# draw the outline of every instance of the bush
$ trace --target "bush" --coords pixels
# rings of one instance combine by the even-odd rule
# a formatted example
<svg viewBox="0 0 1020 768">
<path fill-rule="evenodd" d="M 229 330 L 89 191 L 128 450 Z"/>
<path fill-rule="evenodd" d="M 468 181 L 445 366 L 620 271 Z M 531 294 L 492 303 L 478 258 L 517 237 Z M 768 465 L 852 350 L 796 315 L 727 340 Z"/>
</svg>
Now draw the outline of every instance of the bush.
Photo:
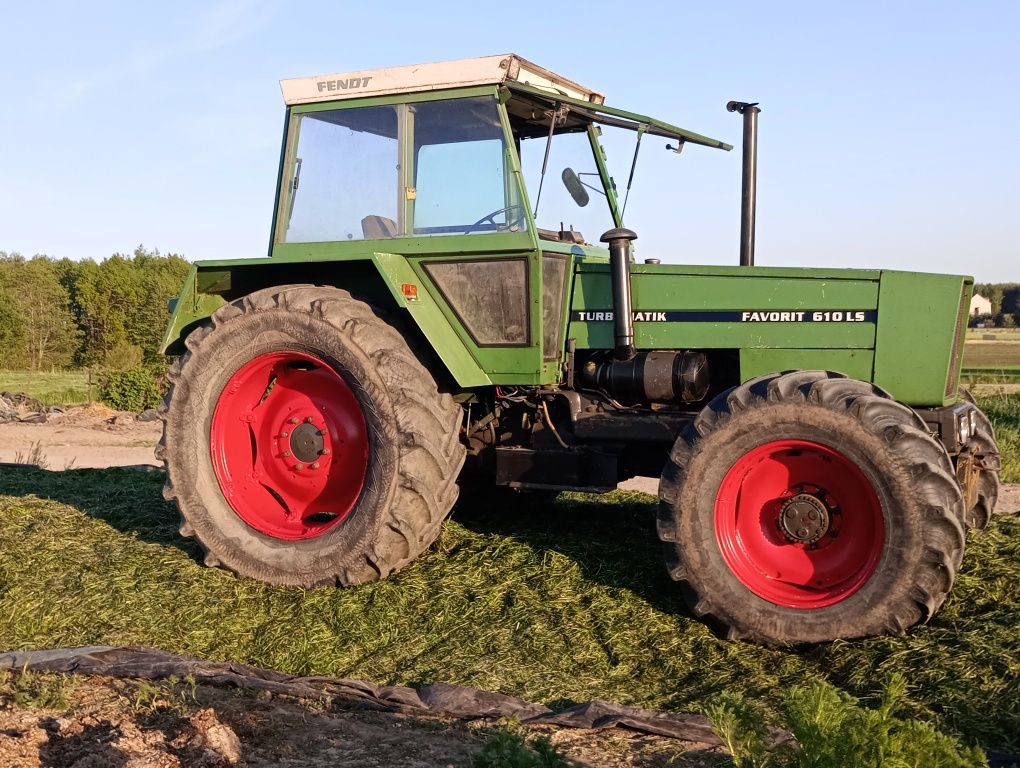
<svg viewBox="0 0 1020 768">
<path fill-rule="evenodd" d="M 165 370 L 163 366 L 138 367 L 123 371 L 111 371 L 104 376 L 100 391 L 100 400 L 113 409 L 137 412 L 156 407 L 162 402 L 165 385 Z"/>
<path fill-rule="evenodd" d="M 886 766 L 929 766 L 933 768 L 978 768 L 989 765 L 980 749 L 963 747 L 955 738 L 939 732 L 928 723 L 901 719 L 895 716 L 906 692 L 903 676 L 894 675 L 886 686 L 878 707 L 874 709 L 861 707 L 856 699 L 823 681 L 795 687 L 780 697 L 781 718 L 772 719 L 774 724 L 789 730 L 796 741 L 777 743 L 768 730 L 769 721 L 762 709 L 739 694 L 724 694 L 706 710 L 716 733 L 723 741 L 737 768 L 805 768 L 823 766 L 856 766 L 860 768 L 882 768 Z"/>
</svg>

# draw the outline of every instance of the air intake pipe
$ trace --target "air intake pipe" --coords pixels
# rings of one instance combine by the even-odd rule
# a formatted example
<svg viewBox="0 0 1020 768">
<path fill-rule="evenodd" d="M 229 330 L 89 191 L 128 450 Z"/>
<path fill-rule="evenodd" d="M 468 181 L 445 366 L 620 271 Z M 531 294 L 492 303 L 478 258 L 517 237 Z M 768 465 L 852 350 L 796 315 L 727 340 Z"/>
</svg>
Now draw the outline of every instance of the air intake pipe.
<svg viewBox="0 0 1020 768">
<path fill-rule="evenodd" d="M 743 117 L 742 180 L 740 251 L 740 266 L 754 266 L 756 197 L 757 124 L 760 110 L 756 103 L 729 101 L 726 109 L 731 112 L 739 112 Z"/>
<path fill-rule="evenodd" d="M 614 359 L 621 361 L 630 360 L 635 354 L 630 279 L 631 243 L 638 236 L 633 231 L 623 228 L 615 228 L 604 233 L 601 238 L 602 242 L 608 243 L 610 255 L 610 269 L 614 331 Z"/>
</svg>

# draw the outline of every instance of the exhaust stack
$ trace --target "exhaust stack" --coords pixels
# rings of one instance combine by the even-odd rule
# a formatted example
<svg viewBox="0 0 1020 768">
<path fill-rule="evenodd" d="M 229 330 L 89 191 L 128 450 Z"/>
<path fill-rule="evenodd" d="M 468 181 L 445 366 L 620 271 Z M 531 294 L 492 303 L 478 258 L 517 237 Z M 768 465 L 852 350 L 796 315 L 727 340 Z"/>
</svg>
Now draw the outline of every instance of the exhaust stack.
<svg viewBox="0 0 1020 768">
<path fill-rule="evenodd" d="M 726 107 L 729 112 L 739 112 L 743 117 L 742 187 L 741 208 L 740 266 L 754 266 L 755 229 L 757 133 L 757 117 L 760 110 L 756 103 L 729 101 Z"/>
<path fill-rule="evenodd" d="M 635 355 L 630 278 L 631 242 L 638 237 L 633 231 L 623 228 L 617 228 L 605 232 L 600 239 L 608 244 L 610 253 L 610 265 L 614 326 L 614 359 L 622 361 L 630 360 Z"/>
</svg>

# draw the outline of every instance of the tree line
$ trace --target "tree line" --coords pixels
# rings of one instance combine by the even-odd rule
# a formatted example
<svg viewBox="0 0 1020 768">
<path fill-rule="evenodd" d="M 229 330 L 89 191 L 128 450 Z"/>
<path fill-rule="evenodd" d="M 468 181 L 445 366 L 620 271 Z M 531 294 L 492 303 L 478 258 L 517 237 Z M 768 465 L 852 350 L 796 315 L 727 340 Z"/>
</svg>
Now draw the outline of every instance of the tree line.
<svg viewBox="0 0 1020 768">
<path fill-rule="evenodd" d="M 37 370 L 74 367 L 99 367 L 111 370 L 127 370 L 159 361 L 159 345 L 168 320 L 167 301 L 176 296 L 191 265 L 181 256 L 147 249 L 139 245 L 131 255 L 114 254 L 101 262 L 56 259 L 40 254 L 27 259 L 19 254 L 0 251 L 0 368 Z M 991 314 L 976 319 L 1002 326 L 1020 325 L 1020 283 L 978 283 L 973 290 L 991 300 Z"/>
<path fill-rule="evenodd" d="M 191 265 L 181 256 L 138 247 L 131 255 L 115 254 L 100 262 L 56 259 L 40 254 L 27 259 L 19 254 L 0 251 L 0 368 L 36 370 L 75 367 L 99 367 L 111 370 L 126 370 L 158 361 L 160 341 L 168 320 L 167 300 L 177 295 Z"/>
<path fill-rule="evenodd" d="M 1020 325 L 1020 283 L 975 283 L 974 293 L 983 296 L 991 302 L 991 310 L 989 314 L 972 318 L 972 322 L 990 322 L 997 327 L 1011 327 Z"/>
</svg>

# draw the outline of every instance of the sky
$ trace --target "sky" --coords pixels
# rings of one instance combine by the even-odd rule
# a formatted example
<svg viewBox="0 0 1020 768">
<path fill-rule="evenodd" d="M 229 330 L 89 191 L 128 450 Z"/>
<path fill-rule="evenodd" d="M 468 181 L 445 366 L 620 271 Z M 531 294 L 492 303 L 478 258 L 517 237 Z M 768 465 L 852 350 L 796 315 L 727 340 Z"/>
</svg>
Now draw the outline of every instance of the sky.
<svg viewBox="0 0 1020 768">
<path fill-rule="evenodd" d="M 0 251 L 82 259 L 131 252 L 138 244 L 194 259 L 262 257 L 267 253 L 284 114 L 278 81 L 284 78 L 513 52 L 605 94 L 607 104 L 657 117 L 737 146 L 730 153 L 689 145 L 680 156 L 662 151 L 662 140 L 641 149 L 626 223 L 638 233 L 639 255 L 673 263 L 728 264 L 738 262 L 741 121 L 723 108 L 729 99 L 760 102 L 757 264 L 775 266 L 871 267 L 971 274 L 979 281 L 1020 281 L 1020 130 L 1015 102 L 1020 89 L 1020 65 L 1016 45 L 1020 2 L 693 3 L 413 2 L 362 3 L 258 0 L 152 3 L 94 2 L 4 3 L 0 35 Z"/>
</svg>

